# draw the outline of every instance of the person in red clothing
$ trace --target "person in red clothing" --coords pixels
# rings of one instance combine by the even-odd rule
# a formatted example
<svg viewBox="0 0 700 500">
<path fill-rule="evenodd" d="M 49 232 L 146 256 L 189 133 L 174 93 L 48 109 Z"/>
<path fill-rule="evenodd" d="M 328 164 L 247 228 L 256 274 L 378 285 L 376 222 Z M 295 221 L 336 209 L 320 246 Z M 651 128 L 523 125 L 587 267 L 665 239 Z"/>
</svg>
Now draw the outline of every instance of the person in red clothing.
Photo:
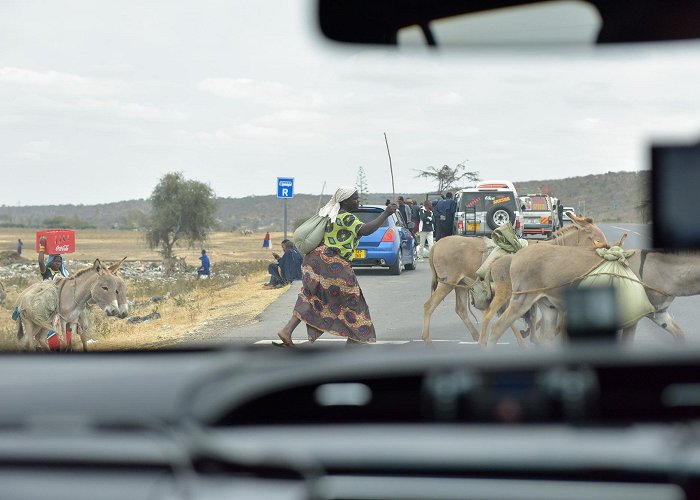
<svg viewBox="0 0 700 500">
<path fill-rule="evenodd" d="M 263 248 L 270 248 L 270 236 L 269 232 L 266 232 L 266 233 L 263 240 Z"/>
<path fill-rule="evenodd" d="M 40 274 L 44 280 L 52 280 L 57 277 L 67 278 L 69 274 L 63 262 L 63 257 L 59 254 L 51 254 L 46 261 L 44 260 L 45 254 L 46 237 L 42 236 L 39 243 L 40 247 L 38 258 L 39 270 Z M 47 343 L 52 352 L 60 350 L 60 343 L 57 332 L 53 330 L 49 330 L 47 334 Z M 72 333 L 68 326 L 66 326 L 66 341 L 69 347 Z"/>
</svg>

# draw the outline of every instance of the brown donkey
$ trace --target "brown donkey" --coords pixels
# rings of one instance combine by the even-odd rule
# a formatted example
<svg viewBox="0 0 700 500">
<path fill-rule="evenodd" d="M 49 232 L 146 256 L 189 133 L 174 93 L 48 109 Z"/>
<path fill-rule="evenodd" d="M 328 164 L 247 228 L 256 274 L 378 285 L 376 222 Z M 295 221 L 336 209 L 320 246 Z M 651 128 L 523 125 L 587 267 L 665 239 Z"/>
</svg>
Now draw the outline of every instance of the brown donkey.
<svg viewBox="0 0 700 500">
<path fill-rule="evenodd" d="M 469 290 L 476 280 L 476 272 L 486 258 L 487 246 L 484 238 L 457 236 L 450 236 L 439 240 L 431 250 L 429 260 L 432 273 L 431 295 L 424 305 L 422 340 L 430 341 L 429 325 L 431 315 L 443 299 L 455 289 L 456 301 L 455 310 L 469 330 L 475 342 L 480 338 L 480 334 L 468 317 L 469 307 Z M 571 246 L 595 246 L 594 240 L 606 242 L 603 232 L 588 219 L 569 214 L 575 224 L 555 232 L 549 243 Z M 504 259 L 509 263 L 510 256 L 498 258 L 492 265 L 492 273 L 497 272 L 502 273 Z M 513 327 L 514 334 L 522 340 L 520 333 Z M 508 264 L 505 268 L 506 275 L 509 268 Z M 509 292 L 504 302 L 510 297 Z"/>
<path fill-rule="evenodd" d="M 574 224 L 559 230 L 556 236 L 532 246 L 536 249 L 538 245 L 556 245 L 570 247 L 604 248 L 609 246 L 606 237 L 600 228 L 594 224 L 591 218 L 578 217 L 572 213 L 566 212 Z M 513 255 L 507 255 L 496 260 L 491 267 L 490 274 L 493 281 L 494 294 L 491 302 L 483 314 L 482 323 L 479 339 L 479 343 L 482 347 L 486 346 L 488 335 L 488 326 L 493 317 L 497 312 L 502 311 L 511 299 L 512 293 L 512 288 L 510 272 Z M 524 346 L 524 342 L 521 332 L 513 328 L 514 335 L 519 345 Z M 535 324 L 528 326 L 532 336 L 532 340 L 536 340 Z"/>
<path fill-rule="evenodd" d="M 576 282 L 600 264 L 604 260 L 596 253 L 594 248 L 568 247 L 549 245 L 532 245 L 516 253 L 511 259 L 510 274 L 512 296 L 506 310 L 493 324 L 488 342 L 489 346 L 495 344 L 507 328 L 516 320 L 524 315 L 540 300 L 544 299 L 557 311 L 564 311 L 564 295 L 568 285 Z M 554 327 L 553 323 L 557 319 L 557 314 L 548 314 L 544 327 L 545 333 L 551 333 Z"/>
</svg>

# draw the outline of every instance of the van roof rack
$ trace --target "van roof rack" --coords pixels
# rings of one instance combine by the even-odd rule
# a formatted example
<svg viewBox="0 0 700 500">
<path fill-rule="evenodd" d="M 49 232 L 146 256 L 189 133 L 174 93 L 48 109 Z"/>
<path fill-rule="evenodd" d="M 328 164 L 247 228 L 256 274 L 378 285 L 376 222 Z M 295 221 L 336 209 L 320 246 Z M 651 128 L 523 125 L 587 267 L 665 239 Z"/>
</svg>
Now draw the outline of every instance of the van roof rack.
<svg viewBox="0 0 700 500">
<path fill-rule="evenodd" d="M 514 184 L 512 182 L 505 180 L 487 180 L 479 182 L 475 187 L 469 189 L 483 190 L 502 189 L 506 189 L 516 191 Z"/>
</svg>

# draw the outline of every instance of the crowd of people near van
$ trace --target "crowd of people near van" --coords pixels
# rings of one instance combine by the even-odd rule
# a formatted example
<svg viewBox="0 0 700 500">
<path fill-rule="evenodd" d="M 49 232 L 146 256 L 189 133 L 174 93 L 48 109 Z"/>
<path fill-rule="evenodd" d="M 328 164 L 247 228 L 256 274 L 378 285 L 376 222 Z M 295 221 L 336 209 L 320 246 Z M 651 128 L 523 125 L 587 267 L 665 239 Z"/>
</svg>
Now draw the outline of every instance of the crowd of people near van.
<svg viewBox="0 0 700 500">
<path fill-rule="evenodd" d="M 411 198 L 397 197 L 396 202 L 398 208 L 396 212 L 404 226 L 409 229 L 416 239 L 418 247 L 418 260 L 422 260 L 434 243 L 442 238 L 453 234 L 453 223 L 457 207 L 456 203 L 451 192 L 447 192 L 442 200 L 425 200 L 420 204 Z M 391 202 L 387 199 L 387 205 Z"/>
</svg>

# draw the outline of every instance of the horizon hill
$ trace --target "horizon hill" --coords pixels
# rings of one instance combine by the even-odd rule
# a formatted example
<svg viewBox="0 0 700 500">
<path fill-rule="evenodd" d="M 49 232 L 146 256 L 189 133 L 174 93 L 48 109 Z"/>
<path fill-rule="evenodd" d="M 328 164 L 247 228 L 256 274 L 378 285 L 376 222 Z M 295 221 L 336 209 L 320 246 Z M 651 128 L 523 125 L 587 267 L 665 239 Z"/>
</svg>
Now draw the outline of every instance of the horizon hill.
<svg viewBox="0 0 700 500">
<path fill-rule="evenodd" d="M 648 171 L 633 172 L 617 172 L 547 180 L 513 181 L 519 194 L 547 193 L 560 199 L 565 206 L 572 206 L 579 215 L 592 216 L 596 222 L 614 222 L 645 223 L 650 220 L 649 190 L 650 176 Z M 0 206 L 0 227 L 138 230 L 142 229 L 150 214 L 151 209 L 149 200 L 140 199 L 93 205 L 70 204 L 38 206 Z M 216 198 L 216 222 L 218 231 L 283 231 L 283 201 L 274 194 L 233 198 Z M 288 202 L 288 222 L 290 231 L 312 215 L 328 200 L 332 193 L 322 195 L 296 193 Z M 366 203 L 384 205 L 387 199 L 392 198 L 392 193 L 365 193 Z M 421 201 L 425 199 L 426 193 L 405 192 L 397 191 L 396 195 Z"/>
</svg>

